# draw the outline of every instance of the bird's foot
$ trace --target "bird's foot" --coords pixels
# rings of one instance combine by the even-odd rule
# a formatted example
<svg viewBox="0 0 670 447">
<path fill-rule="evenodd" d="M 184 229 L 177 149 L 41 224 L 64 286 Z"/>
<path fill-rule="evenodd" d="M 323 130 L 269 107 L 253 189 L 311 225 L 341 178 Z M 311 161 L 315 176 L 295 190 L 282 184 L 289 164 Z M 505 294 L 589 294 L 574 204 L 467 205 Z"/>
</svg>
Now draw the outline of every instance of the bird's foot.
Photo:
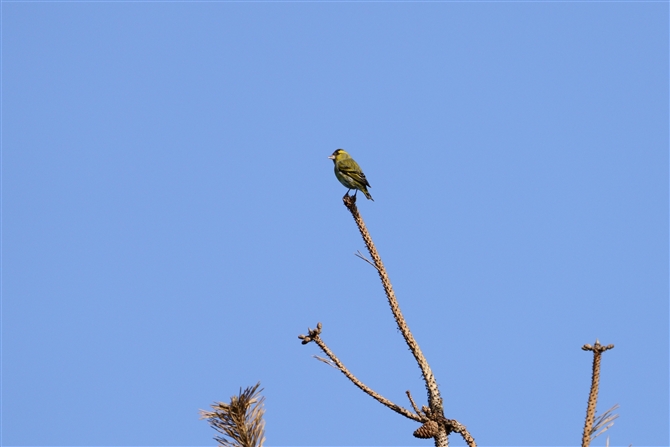
<svg viewBox="0 0 670 447">
<path fill-rule="evenodd" d="M 349 195 L 347 191 L 347 193 L 343 198 L 343 200 L 344 204 L 348 207 L 354 206 L 356 202 L 356 195 Z"/>
</svg>

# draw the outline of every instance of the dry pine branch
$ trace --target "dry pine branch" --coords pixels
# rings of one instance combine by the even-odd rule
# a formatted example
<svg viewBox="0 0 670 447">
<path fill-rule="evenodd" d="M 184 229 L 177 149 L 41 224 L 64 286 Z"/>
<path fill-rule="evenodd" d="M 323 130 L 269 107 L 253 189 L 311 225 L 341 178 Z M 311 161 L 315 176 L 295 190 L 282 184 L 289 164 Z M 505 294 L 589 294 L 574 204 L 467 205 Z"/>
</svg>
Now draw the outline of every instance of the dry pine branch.
<svg viewBox="0 0 670 447">
<path fill-rule="evenodd" d="M 252 387 L 247 387 L 243 392 L 240 388 L 239 395 L 231 397 L 230 403 L 216 402 L 211 405 L 213 411 L 200 410 L 201 418 L 207 419 L 211 426 L 222 435 L 214 438 L 221 447 L 262 447 L 265 441 L 264 430 L 265 423 L 263 417 L 265 410 L 263 405 L 265 398 L 261 396 L 262 389 L 259 390 L 260 382 Z"/>
<path fill-rule="evenodd" d="M 414 413 L 390 401 L 372 390 L 355 377 L 342 363 L 328 347 L 320 336 L 322 327 L 320 322 L 315 330 L 308 329 L 308 334 L 299 336 L 303 345 L 314 341 L 329 359 L 317 359 L 337 368 L 351 381 L 363 391 L 384 405 L 400 414 L 423 424 L 420 428 L 415 431 L 414 435 L 421 438 L 433 438 L 436 447 L 448 447 L 448 435 L 453 432 L 458 433 L 463 437 L 469 447 L 477 447 L 474 439 L 463 425 L 454 420 L 444 418 L 443 403 L 436 380 L 430 367 L 418 344 L 414 338 L 402 314 L 386 270 L 356 205 L 356 196 L 347 195 L 343 197 L 344 204 L 351 214 L 364 241 L 371 259 L 367 259 L 360 251 L 355 254 L 376 269 L 381 281 L 390 307 L 398 328 L 415 359 L 420 369 L 425 383 L 428 396 L 428 407 L 423 406 L 421 411 L 408 393 Z"/>
</svg>

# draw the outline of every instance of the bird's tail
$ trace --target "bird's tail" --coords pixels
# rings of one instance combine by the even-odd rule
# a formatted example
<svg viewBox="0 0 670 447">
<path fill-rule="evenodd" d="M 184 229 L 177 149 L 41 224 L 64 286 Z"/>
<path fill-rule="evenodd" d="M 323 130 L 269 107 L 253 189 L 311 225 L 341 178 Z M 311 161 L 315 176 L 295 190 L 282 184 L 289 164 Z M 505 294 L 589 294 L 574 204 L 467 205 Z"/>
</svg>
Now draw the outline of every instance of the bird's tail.
<svg viewBox="0 0 670 447">
<path fill-rule="evenodd" d="M 374 200 L 368 191 L 366 187 L 363 187 L 361 190 L 364 194 L 368 200 L 370 200 L 374 201 Z"/>
</svg>

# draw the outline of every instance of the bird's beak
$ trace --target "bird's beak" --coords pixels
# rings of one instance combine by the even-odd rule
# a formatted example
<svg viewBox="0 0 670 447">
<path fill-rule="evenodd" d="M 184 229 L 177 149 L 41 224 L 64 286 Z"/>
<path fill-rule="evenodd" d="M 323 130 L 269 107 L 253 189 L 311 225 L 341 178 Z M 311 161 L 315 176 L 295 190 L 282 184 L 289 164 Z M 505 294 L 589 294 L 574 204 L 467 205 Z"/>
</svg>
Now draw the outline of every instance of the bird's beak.
<svg viewBox="0 0 670 447">
<path fill-rule="evenodd" d="M 329 156 L 326 158 L 333 160 L 335 159 L 335 156 L 333 155 Z"/>
</svg>

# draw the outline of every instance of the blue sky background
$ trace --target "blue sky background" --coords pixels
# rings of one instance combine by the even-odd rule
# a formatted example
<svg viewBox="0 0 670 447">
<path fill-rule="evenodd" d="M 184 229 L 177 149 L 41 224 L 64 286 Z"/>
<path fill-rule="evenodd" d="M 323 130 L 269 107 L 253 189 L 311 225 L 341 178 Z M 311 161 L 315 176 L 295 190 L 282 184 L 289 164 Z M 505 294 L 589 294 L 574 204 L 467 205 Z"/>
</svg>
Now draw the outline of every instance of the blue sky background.
<svg viewBox="0 0 670 447">
<path fill-rule="evenodd" d="M 313 359 L 317 346 L 302 346 L 296 336 L 322 321 L 324 340 L 361 380 L 394 402 L 408 407 L 405 389 L 425 404 L 421 374 L 397 331 L 374 269 L 352 255 L 365 247 L 341 199 L 345 190 L 336 180 L 327 156 L 340 146 L 348 150 L 366 171 L 375 201 L 358 204 L 387 267 L 407 319 L 441 386 L 446 416 L 465 424 L 481 446 L 576 445 L 580 442 L 593 358 L 579 348 L 598 339 L 617 347 L 604 355 L 599 411 L 620 403 L 619 418 L 609 433 L 612 445 L 668 446 L 668 432 L 668 2 L 375 3 L 2 2 L 2 444 L 7 445 L 214 445 L 214 432 L 197 412 L 260 380 L 267 396 L 267 444 L 271 446 L 337 445 L 433 445 L 410 435 L 418 426 L 366 397 L 337 371 Z"/>
</svg>

